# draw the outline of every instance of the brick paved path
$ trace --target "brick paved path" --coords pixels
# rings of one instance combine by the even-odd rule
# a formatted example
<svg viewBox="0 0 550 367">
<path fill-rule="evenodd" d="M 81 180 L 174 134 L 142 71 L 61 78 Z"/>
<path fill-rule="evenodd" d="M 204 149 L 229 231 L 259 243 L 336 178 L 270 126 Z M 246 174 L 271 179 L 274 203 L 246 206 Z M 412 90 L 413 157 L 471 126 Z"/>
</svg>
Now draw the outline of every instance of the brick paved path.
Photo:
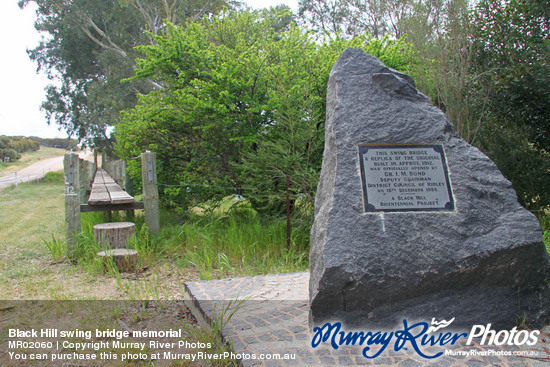
<svg viewBox="0 0 550 367">
<path fill-rule="evenodd" d="M 414 367 L 419 366 L 455 366 L 459 367 L 496 366 L 530 366 L 535 367 L 550 366 L 550 325 L 545 327 L 536 346 L 525 348 L 511 347 L 465 346 L 464 339 L 451 348 L 422 348 L 424 352 L 431 355 L 449 349 L 455 355 L 446 355 L 430 360 L 421 357 L 409 350 L 394 351 L 390 346 L 375 359 L 368 359 L 362 356 L 362 347 L 345 346 L 335 350 L 324 344 L 315 349 L 311 347 L 312 335 L 308 327 L 308 296 L 309 272 L 284 274 L 191 282 L 184 284 L 187 295 L 195 304 L 195 311 L 208 321 L 225 311 L 226 318 L 233 312 L 222 333 L 222 337 L 233 346 L 235 353 L 241 356 L 240 363 L 243 367 L 256 366 L 346 366 L 365 365 Z M 283 358 L 285 354 L 295 359 L 277 360 L 248 359 L 247 356 L 254 354 L 258 356 L 263 353 L 270 355 L 277 352 Z M 537 354 L 536 357 L 493 355 L 500 353 L 509 353 L 518 351 Z M 460 356 L 459 352 L 471 352 L 475 350 L 493 354 L 486 356 L 480 355 Z M 378 350 L 373 347 L 370 356 Z"/>
</svg>

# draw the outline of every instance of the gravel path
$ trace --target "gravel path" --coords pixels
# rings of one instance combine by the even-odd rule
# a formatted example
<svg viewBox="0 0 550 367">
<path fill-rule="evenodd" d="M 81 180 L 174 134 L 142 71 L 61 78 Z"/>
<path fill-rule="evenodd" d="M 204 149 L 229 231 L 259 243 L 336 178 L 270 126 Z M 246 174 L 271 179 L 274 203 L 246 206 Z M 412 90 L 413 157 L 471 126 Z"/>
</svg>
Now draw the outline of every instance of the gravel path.
<svg viewBox="0 0 550 367">
<path fill-rule="evenodd" d="M 63 169 L 63 156 L 46 159 L 35 163 L 27 167 L 21 169 L 15 173 L 15 174 L 11 172 L 4 176 L 0 178 L 0 188 L 9 186 L 15 184 L 15 180 L 17 175 L 17 183 L 28 182 L 35 181 L 45 176 L 46 173 L 50 171 L 58 171 Z"/>
</svg>

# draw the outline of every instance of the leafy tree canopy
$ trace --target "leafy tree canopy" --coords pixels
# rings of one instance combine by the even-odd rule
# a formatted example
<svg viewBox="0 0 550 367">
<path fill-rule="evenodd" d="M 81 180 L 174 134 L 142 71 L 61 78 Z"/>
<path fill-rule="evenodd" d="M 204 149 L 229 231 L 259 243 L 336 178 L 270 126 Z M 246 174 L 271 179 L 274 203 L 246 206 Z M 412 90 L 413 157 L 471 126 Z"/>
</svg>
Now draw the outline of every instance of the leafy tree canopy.
<svg viewBox="0 0 550 367">
<path fill-rule="evenodd" d="M 482 101 L 487 104 L 484 111 L 488 119 L 499 121 L 503 125 L 512 124 L 529 130 L 529 140 L 540 149 L 549 150 L 550 144 L 550 3 L 536 0 L 509 0 L 504 2 L 493 0 L 483 0 L 478 5 L 474 14 L 475 33 L 474 38 L 474 67 L 480 76 L 476 92 L 487 97 Z"/>
<path fill-rule="evenodd" d="M 140 98 L 140 103 L 133 109 L 126 112 L 123 121 L 116 126 L 117 152 L 126 159 L 148 149 L 157 152 L 160 163 L 159 180 L 164 186 L 164 196 L 175 204 L 184 206 L 214 198 L 237 193 L 253 200 L 256 208 L 269 208 L 276 211 L 283 201 L 286 177 L 292 180 L 293 201 L 299 198 L 312 204 L 320 169 L 324 142 L 325 96 L 329 73 L 335 61 L 346 47 L 361 47 L 390 65 L 405 72 L 410 62 L 410 48 L 401 41 L 387 39 L 375 40 L 363 36 L 347 40 L 336 38 L 321 44 L 314 41 L 309 33 L 288 22 L 290 9 L 284 7 L 267 11 L 231 11 L 181 27 L 168 23 L 166 33 L 155 37 L 155 44 L 138 48 L 146 56 L 139 60 L 135 79 L 151 78 L 165 87 Z"/>
<path fill-rule="evenodd" d="M 299 0 L 299 13 L 305 25 L 322 34 L 337 34 L 343 36 L 351 36 L 368 33 L 377 38 L 389 35 L 399 38 L 406 34 L 413 34 L 426 40 L 433 38 L 440 28 L 444 18 L 444 8 L 448 2 L 443 0 Z"/>
<path fill-rule="evenodd" d="M 150 80 L 142 80 L 122 85 L 119 81 L 132 75 L 135 67 L 134 59 L 139 55 L 133 47 L 154 42 L 153 36 L 164 28 L 163 18 L 177 24 L 198 19 L 205 15 L 218 11 L 230 2 L 222 0 L 78 0 L 67 1 L 50 0 L 21 0 L 19 4 L 22 8 L 32 1 L 38 5 L 36 30 L 46 33 L 48 37 L 29 53 L 31 59 L 37 62 L 39 70 L 45 71 L 54 83 L 47 88 L 46 100 L 42 106 L 50 123 L 54 121 L 80 140 L 93 144 L 107 138 L 107 128 L 116 123 L 123 109 L 131 108 L 136 103 L 138 94 L 144 94 L 161 86 Z"/>
<path fill-rule="evenodd" d="M 502 171 L 513 183 L 522 205 L 532 209 L 541 209 L 548 208 L 550 204 L 550 41 L 550 2 L 535 0 L 481 0 L 472 13 L 473 25 L 473 41 L 472 74 L 474 74 L 471 91 L 474 111 L 483 121 L 481 128 L 480 146 L 497 164 Z"/>
</svg>

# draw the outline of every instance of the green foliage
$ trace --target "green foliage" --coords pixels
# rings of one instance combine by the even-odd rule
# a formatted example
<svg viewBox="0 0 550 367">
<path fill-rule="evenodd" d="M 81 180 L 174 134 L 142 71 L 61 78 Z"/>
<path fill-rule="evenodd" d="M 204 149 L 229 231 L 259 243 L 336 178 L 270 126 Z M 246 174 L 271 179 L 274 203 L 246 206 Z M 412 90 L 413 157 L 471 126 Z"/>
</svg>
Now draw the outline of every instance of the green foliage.
<svg viewBox="0 0 550 367">
<path fill-rule="evenodd" d="M 414 43 L 418 61 L 413 64 L 412 72 L 420 89 L 431 97 L 433 102 L 445 112 L 462 137 L 492 158 L 506 177 L 512 181 L 521 204 L 532 210 L 547 208 L 550 203 L 550 182 L 548 153 L 550 145 L 549 133 L 550 123 L 549 62 L 550 52 L 549 43 L 550 23 L 548 3 L 535 0 L 484 0 L 473 4 L 465 0 L 458 0 L 450 2 L 416 2 L 413 15 L 407 22 L 408 40 Z M 433 19 L 433 27 L 426 27 L 427 23 L 415 19 Z"/>
<path fill-rule="evenodd" d="M 480 148 L 487 153 L 492 160 L 497 164 L 503 175 L 511 180 L 517 193 L 520 204 L 529 209 L 536 210 L 547 207 L 550 203 L 550 154 L 544 150 L 538 150 L 528 139 L 529 134 L 525 130 L 513 126 L 503 127 L 493 122 L 486 122 L 480 133 L 482 138 Z"/>
<path fill-rule="evenodd" d="M 541 223 L 542 228 L 543 232 L 543 238 L 546 249 L 549 254 L 550 254 L 550 213 L 546 212 L 543 212 L 542 214 L 538 216 L 539 220 Z"/>
<path fill-rule="evenodd" d="M 299 10 L 299 15 L 308 26 L 316 32 L 320 34 L 326 34 L 339 35 L 351 27 L 353 27 L 352 22 L 348 21 L 352 18 L 351 2 L 338 0 L 298 0 Z"/>
<path fill-rule="evenodd" d="M 227 12 L 220 16 L 189 24 L 184 28 L 168 24 L 164 36 L 154 36 L 157 44 L 138 48 L 146 57 L 138 61 L 135 79 L 153 78 L 165 88 L 141 97 L 140 102 L 134 109 L 127 111 L 115 130 L 117 154 L 123 158 L 135 156 L 145 150 L 156 151 L 159 163 L 158 175 L 165 204 L 177 207 L 183 212 L 188 207 L 236 193 L 249 198 L 257 209 L 266 209 L 274 214 L 280 212 L 284 201 L 286 175 L 291 178 L 292 202 L 299 198 L 312 203 L 320 169 L 324 142 L 325 96 L 329 74 L 333 64 L 346 47 L 359 47 L 379 57 L 391 67 L 405 71 L 410 62 L 411 48 L 401 40 L 394 41 L 387 37 L 376 41 L 365 36 L 345 40 L 337 37 L 322 44 L 315 43 L 309 33 L 291 24 L 281 26 L 288 17 L 288 9 L 282 8 L 268 11 Z M 139 162 L 129 162 L 129 169 L 134 179 L 139 180 Z"/>
<path fill-rule="evenodd" d="M 286 222 L 282 220 L 261 221 L 256 212 L 245 203 L 238 203 L 219 210 L 213 208 L 207 215 L 191 215 L 183 222 L 179 214 L 170 219 L 165 216 L 171 223 L 164 223 L 159 235 L 151 237 L 142 216 L 136 216 L 136 234 L 129 244 L 129 248 L 137 250 L 139 255 L 137 268 L 151 267 L 167 258 L 175 261 L 179 267 L 194 267 L 199 272 L 201 279 L 211 279 L 232 276 L 257 275 L 278 272 L 304 271 L 308 265 L 310 223 L 298 223 L 293 225 L 291 235 L 291 249 L 286 248 Z M 91 274 L 107 274 L 117 279 L 121 276 L 114 263 L 108 261 L 107 266 L 97 257 L 100 247 L 93 234 L 93 225 L 106 222 L 105 213 L 82 213 L 82 232 L 77 237 L 78 245 L 72 260 Z M 44 241 L 55 261 L 61 261 L 67 258 L 66 243 L 54 237 L 51 241 Z M 117 213 L 113 213 L 113 221 L 126 221 L 125 217 Z"/>
<path fill-rule="evenodd" d="M 471 82 L 477 77 L 471 73 L 472 47 L 472 27 L 468 0 L 457 0 L 450 2 L 416 2 L 414 13 L 406 22 L 407 39 L 415 45 L 416 55 L 416 60 L 411 71 L 419 89 L 432 98 L 434 104 L 447 114 L 449 119 L 457 129 L 460 135 L 471 144 L 476 144 L 480 121 L 475 115 L 472 107 Z M 426 23 L 425 19 L 433 19 Z"/>
<path fill-rule="evenodd" d="M 156 33 L 163 29 L 163 19 L 168 19 L 176 24 L 181 24 L 188 20 L 219 11 L 224 5 L 229 5 L 227 1 L 177 0 L 168 3 L 158 0 L 126 0 L 122 1 L 78 0 L 61 2 L 54 0 L 19 0 L 21 8 L 34 1 L 38 7 L 35 28 L 49 35 L 37 47 L 29 51 L 30 58 L 38 63 L 38 68 L 59 81 L 47 87 L 46 98 L 42 106 L 49 121 L 54 121 L 79 140 L 95 146 L 108 142 L 108 127 L 114 125 L 119 118 L 120 111 L 134 106 L 139 95 L 161 86 L 144 79 L 122 85 L 120 81 L 133 75 L 137 53 L 133 46 L 148 44 L 154 41 L 145 31 Z"/>
<path fill-rule="evenodd" d="M 474 38 L 473 69 L 477 76 L 472 86 L 473 104 L 477 116 L 484 121 L 480 133 L 480 145 L 514 184 L 523 205 L 531 209 L 549 208 L 550 202 L 550 166 L 548 153 L 550 148 L 550 94 L 547 89 L 550 82 L 550 17 L 548 3 L 531 0 L 511 0 L 503 2 L 494 0 L 485 0 L 478 3 L 473 15 L 474 27 Z"/>
<path fill-rule="evenodd" d="M 531 129 L 529 139 L 540 149 L 548 149 L 550 145 L 550 94 L 547 89 L 550 82 L 550 7 L 547 2 L 535 0 L 510 0 L 506 1 L 484 0 L 479 3 L 474 14 L 475 30 L 475 65 L 485 71 L 477 84 L 478 92 L 487 95 L 483 101 L 486 105 L 485 115 L 492 120 L 499 120 L 501 125 L 511 124 Z"/>
<path fill-rule="evenodd" d="M 0 149 L 0 156 L 2 160 L 6 158 L 8 159 L 8 162 L 13 162 L 21 158 L 21 154 L 17 153 L 14 149 L 8 148 L 4 148 L 6 149 Z"/>
<path fill-rule="evenodd" d="M 49 138 L 32 137 L 30 138 L 38 142 L 40 146 L 57 148 L 68 150 L 76 150 L 78 149 L 77 145 L 78 141 L 71 139 Z"/>
<path fill-rule="evenodd" d="M 40 144 L 34 140 L 30 138 L 21 137 L 17 136 L 17 137 L 0 136 L 0 161 L 7 157 L 12 162 L 17 160 L 21 158 L 21 154 L 30 151 L 36 151 L 40 148 Z"/>
<path fill-rule="evenodd" d="M 452 4 L 457 1 L 429 0 L 387 0 L 383 1 L 377 0 L 298 0 L 299 14 L 303 23 L 323 37 L 338 35 L 344 37 L 352 37 L 367 32 L 377 39 L 389 34 L 396 40 L 407 34 L 422 37 L 424 42 L 434 36 L 446 15 L 441 10 L 446 6 Z"/>
</svg>

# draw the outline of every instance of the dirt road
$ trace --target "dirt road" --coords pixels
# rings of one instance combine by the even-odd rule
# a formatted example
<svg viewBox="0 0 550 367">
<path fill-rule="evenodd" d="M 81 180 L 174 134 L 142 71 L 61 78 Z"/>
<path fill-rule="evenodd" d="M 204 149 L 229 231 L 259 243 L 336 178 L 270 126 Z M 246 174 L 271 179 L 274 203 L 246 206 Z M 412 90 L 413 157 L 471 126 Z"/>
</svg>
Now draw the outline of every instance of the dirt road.
<svg viewBox="0 0 550 367">
<path fill-rule="evenodd" d="M 35 163 L 27 167 L 21 169 L 15 173 L 10 173 L 4 177 L 0 177 L 0 188 L 9 186 L 15 184 L 17 179 L 17 183 L 27 182 L 31 182 L 39 179 L 43 177 L 46 173 L 50 171 L 54 171 L 63 170 L 63 155 L 58 157 L 50 158 Z"/>
</svg>

